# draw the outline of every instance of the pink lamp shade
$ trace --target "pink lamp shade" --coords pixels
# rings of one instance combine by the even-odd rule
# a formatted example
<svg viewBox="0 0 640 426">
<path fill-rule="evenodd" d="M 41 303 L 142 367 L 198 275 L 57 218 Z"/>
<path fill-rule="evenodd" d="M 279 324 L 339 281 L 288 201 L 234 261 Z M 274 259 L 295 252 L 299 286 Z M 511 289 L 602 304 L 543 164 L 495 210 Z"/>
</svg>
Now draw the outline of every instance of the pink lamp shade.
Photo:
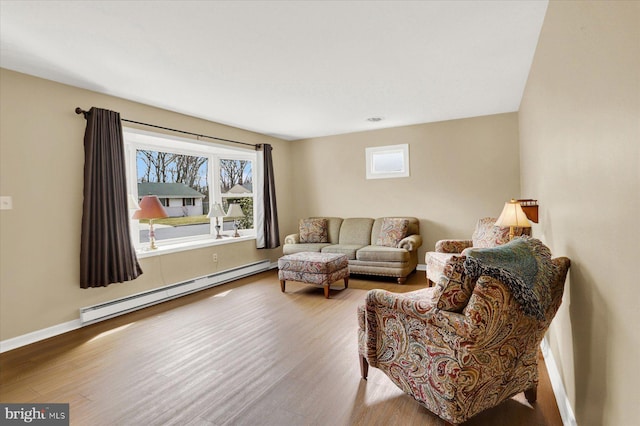
<svg viewBox="0 0 640 426">
<path fill-rule="evenodd" d="M 156 219 L 169 217 L 161 203 L 159 199 L 156 195 L 149 195 L 143 197 L 139 204 L 140 209 L 135 212 L 132 219 Z"/>
</svg>

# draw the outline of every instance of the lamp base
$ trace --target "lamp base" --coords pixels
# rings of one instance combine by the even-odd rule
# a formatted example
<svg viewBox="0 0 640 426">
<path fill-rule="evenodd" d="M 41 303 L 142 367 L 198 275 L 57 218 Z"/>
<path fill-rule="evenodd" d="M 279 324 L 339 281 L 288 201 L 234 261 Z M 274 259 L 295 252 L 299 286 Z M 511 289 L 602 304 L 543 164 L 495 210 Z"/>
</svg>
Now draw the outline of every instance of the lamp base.
<svg viewBox="0 0 640 426">
<path fill-rule="evenodd" d="M 156 244 L 155 243 L 155 233 L 153 227 L 153 219 L 149 219 L 149 239 L 150 243 L 149 250 L 156 250 L 157 248 Z"/>
</svg>

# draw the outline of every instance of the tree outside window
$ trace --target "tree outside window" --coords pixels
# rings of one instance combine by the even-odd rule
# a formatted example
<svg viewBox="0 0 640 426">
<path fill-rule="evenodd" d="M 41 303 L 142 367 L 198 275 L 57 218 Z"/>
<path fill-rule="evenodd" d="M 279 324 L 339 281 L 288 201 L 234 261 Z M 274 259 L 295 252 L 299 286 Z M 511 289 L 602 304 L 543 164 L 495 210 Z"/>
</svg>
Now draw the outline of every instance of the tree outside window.
<svg viewBox="0 0 640 426">
<path fill-rule="evenodd" d="M 239 229 L 253 229 L 253 193 L 254 195 L 252 169 L 253 164 L 251 160 L 229 159 L 220 159 L 220 187 L 223 209 L 227 211 L 230 204 L 240 204 L 240 205 L 245 216 L 238 220 Z"/>
</svg>

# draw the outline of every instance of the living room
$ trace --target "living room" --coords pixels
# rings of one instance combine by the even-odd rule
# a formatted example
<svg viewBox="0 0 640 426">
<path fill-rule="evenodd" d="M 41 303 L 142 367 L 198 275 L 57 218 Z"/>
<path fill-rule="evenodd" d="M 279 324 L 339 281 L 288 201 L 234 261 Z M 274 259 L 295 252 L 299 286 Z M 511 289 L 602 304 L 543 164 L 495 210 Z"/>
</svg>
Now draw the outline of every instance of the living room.
<svg viewBox="0 0 640 426">
<path fill-rule="evenodd" d="M 97 289 L 80 289 L 78 282 L 84 158 L 82 141 L 86 123 L 73 109 L 95 106 L 120 112 L 124 118 L 250 143 L 272 144 L 281 238 L 296 231 L 298 219 L 309 216 L 376 217 L 397 215 L 418 217 L 424 243 L 419 252 L 419 260 L 442 238 L 469 238 L 479 217 L 496 216 L 509 198 L 536 198 L 540 205 L 540 219 L 531 232 L 559 256 L 568 256 L 572 262 L 563 304 L 547 336 L 566 400 L 564 411 L 580 425 L 633 425 L 638 417 L 636 382 L 640 381 L 635 365 L 640 345 L 638 338 L 637 279 L 631 267 L 639 250 L 640 178 L 639 6 L 633 2 L 577 2 L 551 1 L 548 5 L 520 106 L 517 111 L 290 141 L 5 69 L 0 69 L 1 116 L 0 195 L 12 197 L 13 209 L 0 212 L 1 281 L 0 286 L 0 341 L 3 347 L 21 339 L 44 339 L 78 327 L 78 309 L 266 259 L 275 264 L 283 250 L 257 250 L 251 240 L 139 259 L 144 274 L 134 281 Z M 409 143 L 411 173 L 409 178 L 366 180 L 364 156 L 366 147 Z M 211 263 L 212 253 L 219 255 L 217 263 Z"/>
</svg>

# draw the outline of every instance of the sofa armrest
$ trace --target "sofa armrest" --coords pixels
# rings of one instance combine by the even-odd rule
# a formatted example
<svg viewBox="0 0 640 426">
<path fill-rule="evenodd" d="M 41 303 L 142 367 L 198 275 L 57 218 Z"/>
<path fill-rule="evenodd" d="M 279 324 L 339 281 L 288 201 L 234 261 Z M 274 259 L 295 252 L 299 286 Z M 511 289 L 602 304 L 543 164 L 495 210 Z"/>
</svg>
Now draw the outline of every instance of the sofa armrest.
<svg viewBox="0 0 640 426">
<path fill-rule="evenodd" d="M 423 241 L 421 236 L 417 234 L 407 236 L 398 243 L 397 247 L 405 249 L 409 251 L 415 251 L 422 245 Z"/>
<path fill-rule="evenodd" d="M 284 240 L 284 244 L 298 244 L 299 242 L 299 234 L 297 233 L 295 234 L 290 234 L 286 236 Z"/>
<path fill-rule="evenodd" d="M 452 239 L 450 240 L 441 240 L 437 241 L 435 248 L 435 252 L 448 253 L 461 253 L 465 249 L 473 246 L 472 240 L 461 240 L 463 239 L 456 240 Z"/>
</svg>

